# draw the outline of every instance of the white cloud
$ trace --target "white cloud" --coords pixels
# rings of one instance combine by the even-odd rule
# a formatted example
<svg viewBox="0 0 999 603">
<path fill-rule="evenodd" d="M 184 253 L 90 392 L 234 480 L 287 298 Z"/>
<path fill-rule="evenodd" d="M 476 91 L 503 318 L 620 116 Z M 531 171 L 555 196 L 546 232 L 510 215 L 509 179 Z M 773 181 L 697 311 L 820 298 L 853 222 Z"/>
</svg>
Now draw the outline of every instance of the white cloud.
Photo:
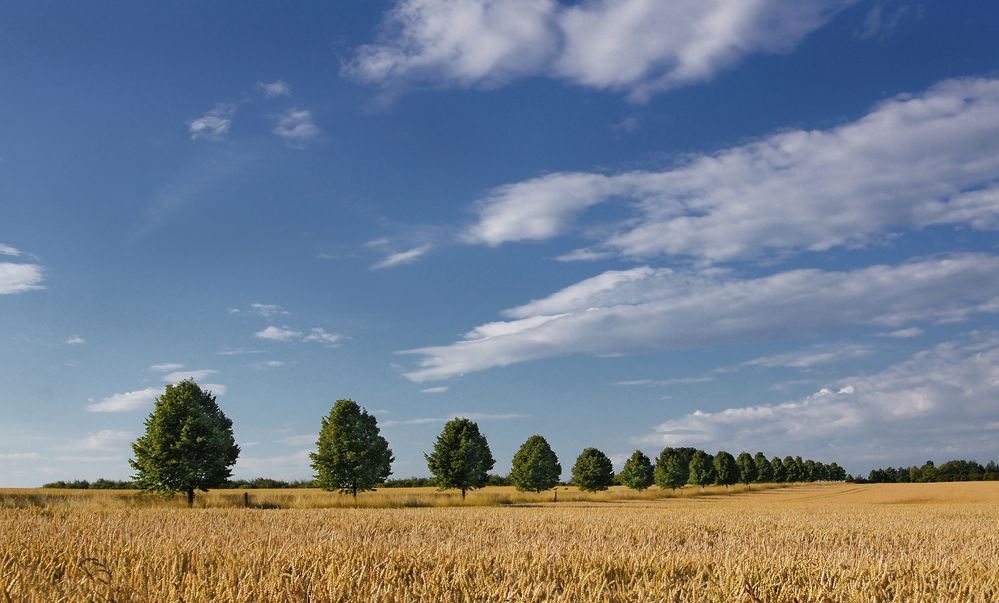
<svg viewBox="0 0 999 603">
<path fill-rule="evenodd" d="M 132 439 L 132 435 L 129 432 L 109 430 L 102 430 L 98 432 L 89 434 L 86 438 L 72 442 L 67 447 L 68 449 L 84 451 L 113 450 L 121 448 L 123 443 Z"/>
<path fill-rule="evenodd" d="M 431 249 L 431 245 L 424 245 L 401 252 L 391 254 L 373 265 L 371 269 L 375 270 L 389 268 L 414 262 L 426 254 Z"/>
<path fill-rule="evenodd" d="M 662 379 L 660 380 L 648 379 L 626 380 L 616 382 L 615 385 L 628 386 L 645 386 L 643 385 L 660 386 L 683 385 L 711 382 L 715 381 L 715 377 L 706 376 L 702 377 L 689 377 Z"/>
<path fill-rule="evenodd" d="M 730 408 L 715 412 L 697 411 L 663 423 L 642 440 L 665 445 L 694 445 L 713 449 L 743 450 L 767 449 L 770 454 L 801 454 L 866 468 L 886 464 L 921 464 L 926 458 L 996 458 L 999 450 L 999 335 L 992 334 L 941 344 L 874 375 L 842 378 L 834 388 L 826 388 L 803 399 L 776 404 Z"/>
<path fill-rule="evenodd" d="M 39 454 L 35 452 L 20 452 L 18 453 L 0 453 L 0 460 L 32 460 L 40 458 Z"/>
<path fill-rule="evenodd" d="M 81 345 L 85 343 L 85 339 L 81 337 L 75 335 L 68 338 L 65 342 L 68 345 Z"/>
<path fill-rule="evenodd" d="M 201 385 L 200 384 L 201 389 L 207 392 L 216 396 L 224 396 L 227 391 L 227 387 L 222 384 L 206 383 Z"/>
<path fill-rule="evenodd" d="M 292 108 L 277 117 L 277 124 L 272 133 L 282 138 L 291 146 L 297 148 L 303 146 L 307 142 L 317 137 L 321 132 L 320 128 L 314 124 L 311 112 L 307 110 Z"/>
<path fill-rule="evenodd" d="M 470 331 L 463 339 L 448 345 L 428 347 L 402 352 L 421 356 L 418 367 L 405 375 L 416 382 L 444 379 L 470 372 L 532 360 L 576 354 L 611 355 L 685 349 L 736 342 L 816 335 L 850 325 L 901 326 L 910 321 L 959 321 L 977 312 L 999 312 L 999 257 L 981 254 L 961 254 L 913 261 L 894 266 L 881 265 L 850 271 L 793 270 L 745 280 L 717 268 L 700 272 L 640 267 L 626 271 L 611 271 L 583 281 L 544 298 L 503 312 L 509 320 L 485 324 Z"/>
<path fill-rule="evenodd" d="M 236 106 L 228 103 L 218 103 L 203 116 L 188 122 L 188 129 L 192 140 L 198 139 L 221 140 L 229 133 L 233 117 L 236 111 Z"/>
<path fill-rule="evenodd" d="M 302 341 L 320 343 L 329 346 L 333 346 L 338 345 L 343 338 L 342 335 L 328 332 L 321 328 L 315 327 L 310 330 L 309 334 L 304 337 Z"/>
<path fill-rule="evenodd" d="M 257 82 L 257 88 L 261 90 L 266 98 L 271 98 L 281 96 L 290 96 L 291 93 L 290 88 L 287 83 L 280 79 L 270 83 Z"/>
<path fill-rule="evenodd" d="M 901 329 L 880 334 L 884 337 L 899 338 L 912 338 L 920 336 L 925 332 L 923 329 L 916 327 Z"/>
<path fill-rule="evenodd" d="M 41 265 L 4 262 L 0 262 L 0 295 L 20 293 L 28 291 L 44 289 L 42 283 L 44 279 L 44 269 Z"/>
<path fill-rule="evenodd" d="M 18 257 L 22 255 L 21 251 L 11 246 L 4 244 L 0 244 L 0 255 L 5 255 L 14 257 Z"/>
<path fill-rule="evenodd" d="M 216 352 L 216 355 L 227 356 L 232 356 L 254 354 L 259 354 L 263 353 L 263 350 L 257 350 L 241 348 L 227 348 Z"/>
<path fill-rule="evenodd" d="M 275 341 L 287 342 L 295 340 L 301 337 L 303 333 L 294 330 L 288 327 L 279 327 L 271 325 L 253 335 L 260 339 Z"/>
<path fill-rule="evenodd" d="M 806 35 L 823 24 L 839 9 L 849 4 L 851 0 L 805 0 L 789 3 L 772 0 L 719 0 L 707 3 L 700 0 L 595 0 L 572 4 L 548 0 L 398 0 L 387 14 L 378 43 L 361 46 L 345 71 L 361 80 L 391 88 L 411 83 L 441 83 L 458 86 L 494 86 L 522 77 L 545 75 L 592 88 L 625 91 L 635 100 L 644 100 L 654 92 L 702 81 L 756 53 L 776 53 L 790 50 Z"/>
<path fill-rule="evenodd" d="M 428 417 L 399 420 L 390 420 L 379 423 L 384 427 L 412 425 L 442 424 L 447 422 L 454 418 L 461 417 L 474 421 L 497 421 L 522 419 L 531 417 L 531 415 L 521 414 L 516 413 L 502 414 L 472 413 L 456 413 L 447 416 L 439 417 Z"/>
<path fill-rule="evenodd" d="M 87 410 L 91 412 L 126 412 L 151 407 L 155 398 L 162 393 L 162 389 L 150 387 L 146 389 L 112 395 L 105 398 L 98 402 L 87 405 Z"/>
<path fill-rule="evenodd" d="M 858 344 L 823 344 L 814 346 L 809 349 L 755 358 L 744 363 L 744 365 L 772 368 L 778 367 L 797 368 L 810 368 L 817 365 L 830 363 L 867 356 L 872 353 L 870 347 Z"/>
<path fill-rule="evenodd" d="M 662 171 L 637 171 L 608 175 L 588 173 L 557 173 L 496 188 L 475 205 L 479 218 L 465 233 L 465 241 L 495 246 L 506 242 L 547 240 L 572 229 L 588 207 L 613 201 L 626 202 L 633 215 L 600 231 L 607 232 L 594 247 L 568 254 L 560 259 L 589 259 L 595 254 L 610 252 L 628 257 L 685 256 L 715 262 L 759 257 L 767 254 L 827 250 L 835 247 L 867 245 L 889 232 L 946 224 L 981 229 L 999 229 L 999 79 L 946 80 L 920 95 L 903 95 L 879 104 L 864 118 L 826 130 L 788 130 L 710 155 L 697 156 L 676 167 Z"/>
<path fill-rule="evenodd" d="M 155 364 L 149 367 L 150 370 L 160 372 L 169 372 L 178 370 L 183 368 L 183 365 L 178 363 L 163 363 L 159 364 Z"/>
<path fill-rule="evenodd" d="M 253 367 L 261 370 L 277 368 L 283 367 L 285 364 L 285 362 L 277 360 L 271 360 L 258 362 L 252 364 Z"/>
<path fill-rule="evenodd" d="M 433 387 L 422 389 L 420 393 L 429 394 L 435 394 L 447 392 L 450 388 L 447 386 L 436 386 L 438 387 Z"/>
<path fill-rule="evenodd" d="M 252 315 L 267 318 L 271 318 L 283 315 L 287 315 L 290 313 L 280 306 L 275 304 L 251 303 L 247 309 L 233 308 L 227 308 L 228 313 L 234 315 Z"/>
<path fill-rule="evenodd" d="M 165 375 L 162 377 L 165 382 L 174 383 L 184 380 L 189 380 L 199 381 L 207 377 L 218 373 L 218 371 L 213 369 L 204 369 L 194 370 L 182 369 Z"/>
</svg>

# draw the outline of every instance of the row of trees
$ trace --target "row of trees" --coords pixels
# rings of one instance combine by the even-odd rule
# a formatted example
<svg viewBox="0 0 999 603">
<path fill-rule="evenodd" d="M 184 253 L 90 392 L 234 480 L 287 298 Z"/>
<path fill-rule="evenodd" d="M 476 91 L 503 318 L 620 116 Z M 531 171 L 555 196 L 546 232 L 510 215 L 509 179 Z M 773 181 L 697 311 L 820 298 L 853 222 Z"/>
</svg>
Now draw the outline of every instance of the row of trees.
<svg viewBox="0 0 999 603">
<path fill-rule="evenodd" d="M 190 506 L 197 490 L 230 486 L 231 470 L 239 454 L 230 422 L 218 406 L 215 397 L 188 380 L 173 385 L 168 385 L 145 422 L 146 433 L 135 441 L 130 465 L 136 470 L 135 485 L 144 490 L 165 493 L 185 493 Z M 742 483 L 841 480 L 847 476 L 840 466 L 793 457 L 767 459 L 764 454 L 741 453 L 737 458 L 722 450 L 713 456 L 695 448 L 665 448 L 654 465 L 644 453 L 636 450 L 616 477 L 609 457 L 597 448 L 587 448 L 579 455 L 572 469 L 572 483 L 586 491 L 605 490 L 616 482 L 641 491 L 655 484 L 672 490 L 688 484 L 700 486 Z M 309 454 L 317 488 L 354 495 L 386 484 L 394 458 L 385 438 L 381 436 L 376 418 L 351 400 L 338 400 L 322 421 L 316 452 Z M 462 417 L 447 422 L 436 440 L 432 452 L 425 455 L 432 482 L 441 489 L 458 489 L 464 499 L 466 492 L 498 481 L 488 472 L 496 465 L 487 441 L 475 422 Z M 542 435 L 533 435 L 514 454 L 509 481 L 520 490 L 539 492 L 558 486 L 563 470 L 558 458 Z"/>
<path fill-rule="evenodd" d="M 872 470 L 867 479 L 852 479 L 856 482 L 887 483 L 975 481 L 999 481 L 999 465 L 993 460 L 983 466 L 976 461 L 964 460 L 952 460 L 937 466 L 931 461 L 927 461 L 923 466 L 881 468 Z"/>
</svg>

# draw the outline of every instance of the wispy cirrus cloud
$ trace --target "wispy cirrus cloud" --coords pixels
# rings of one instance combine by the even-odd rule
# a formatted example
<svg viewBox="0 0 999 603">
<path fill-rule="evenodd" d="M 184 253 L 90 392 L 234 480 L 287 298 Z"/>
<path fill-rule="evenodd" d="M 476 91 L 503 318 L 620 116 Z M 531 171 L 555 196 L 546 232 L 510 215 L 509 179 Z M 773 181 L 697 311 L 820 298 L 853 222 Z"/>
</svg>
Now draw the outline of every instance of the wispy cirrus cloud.
<svg viewBox="0 0 999 603">
<path fill-rule="evenodd" d="M 900 326 L 916 321 L 955 322 L 981 312 L 999 313 L 999 257 L 982 254 L 960 254 L 912 261 L 893 266 L 881 265 L 849 271 L 791 270 L 757 278 L 740 278 L 725 270 L 686 271 L 640 267 L 624 271 L 609 271 L 560 290 L 550 296 L 503 312 L 506 320 L 479 325 L 453 344 L 404 351 L 420 357 L 416 368 L 405 373 L 410 380 L 420 382 L 445 379 L 467 373 L 527 361 L 576 354 L 611 355 L 687 349 L 753 340 L 822 335 L 849 325 Z"/>
<path fill-rule="evenodd" d="M 283 96 L 291 96 L 291 91 L 289 85 L 282 80 L 279 79 L 269 83 L 261 82 L 257 82 L 257 87 L 267 98 L 271 98 Z"/>
<path fill-rule="evenodd" d="M 840 9 L 852 3 L 848 0 L 802 0 L 798 2 L 722 0 L 718 1 L 595 0 L 578 4 L 553 0 L 509 0 L 501 3 L 484 0 L 397 0 L 386 16 L 378 42 L 360 47 L 344 72 L 362 81 L 395 91 L 410 85 L 449 85 L 463 87 L 493 87 L 521 78 L 543 75 L 591 88 L 626 92 L 632 100 L 642 101 L 659 91 L 704 81 L 754 54 L 788 52 L 806 36 L 829 20 Z"/>
<path fill-rule="evenodd" d="M 291 314 L 279 305 L 275 304 L 251 303 L 246 309 L 236 308 L 227 308 L 227 312 L 232 315 L 240 316 L 244 316 L 248 315 L 266 318 L 273 318 L 279 316 Z"/>
<path fill-rule="evenodd" d="M 744 362 L 743 365 L 750 366 L 772 368 L 782 367 L 807 369 L 817 365 L 837 362 L 845 360 L 869 356 L 873 351 L 870 346 L 859 344 L 828 344 L 814 345 L 807 349 L 760 357 Z"/>
<path fill-rule="evenodd" d="M 390 254 L 381 260 L 372 265 L 372 270 L 378 270 L 390 268 L 415 262 L 427 254 L 432 247 L 430 244 L 420 246 L 400 252 Z"/>
<path fill-rule="evenodd" d="M 498 187 L 474 205 L 479 216 L 463 235 L 466 242 L 494 246 L 517 241 L 543 241 L 573 231 L 588 208 L 605 203 L 625 203 L 632 216 L 607 227 L 595 245 L 564 255 L 559 259 L 597 259 L 613 255 L 629 258 L 667 255 L 711 262 L 754 259 L 769 255 L 867 245 L 890 233 L 939 225 L 954 225 L 983 230 L 999 229 L 999 79 L 947 80 L 920 94 L 901 95 L 879 104 L 859 120 L 824 130 L 787 130 L 709 155 L 698 155 L 670 169 L 609 174 L 575 172 L 557 173 Z"/>
<path fill-rule="evenodd" d="M 205 139 L 215 141 L 223 140 L 229 134 L 233 118 L 237 109 L 236 105 L 220 102 L 202 116 L 188 122 L 188 131 L 192 140 Z"/>
<path fill-rule="evenodd" d="M 40 265 L 32 263 L 12 262 L 0 261 L 0 295 L 20 293 L 36 290 L 44 289 L 44 268 Z M 6 244 L 0 244 L 0 255 L 16 258 L 23 258 L 29 255 L 18 249 Z"/>
</svg>

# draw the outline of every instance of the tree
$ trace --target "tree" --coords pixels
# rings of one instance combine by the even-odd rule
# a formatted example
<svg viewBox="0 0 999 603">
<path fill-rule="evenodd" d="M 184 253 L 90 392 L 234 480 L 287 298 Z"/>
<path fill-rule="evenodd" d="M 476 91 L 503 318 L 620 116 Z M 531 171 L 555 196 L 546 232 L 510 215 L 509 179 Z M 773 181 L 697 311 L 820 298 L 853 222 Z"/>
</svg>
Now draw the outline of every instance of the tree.
<svg viewBox="0 0 999 603">
<path fill-rule="evenodd" d="M 137 473 L 133 478 L 141 489 L 168 495 L 180 492 L 186 494 L 189 508 L 193 505 L 196 490 L 204 491 L 222 486 L 230 476 L 240 450 L 235 443 L 231 420 L 226 417 L 217 404 L 215 396 L 203 390 L 192 380 L 184 380 L 175 385 L 167 385 L 164 393 L 156 399 L 154 409 L 145 422 L 146 432 L 132 444 L 134 458 L 128 462 Z"/>
<path fill-rule="evenodd" d="M 753 457 L 747 452 L 742 452 L 735 461 L 738 468 L 738 481 L 747 485 L 757 480 L 757 469 Z"/>
<path fill-rule="evenodd" d="M 733 456 L 729 453 L 725 451 L 720 451 L 714 456 L 713 463 L 716 484 L 727 486 L 735 484 L 739 477 L 739 469 Z"/>
<path fill-rule="evenodd" d="M 680 488 L 688 482 L 689 476 L 689 459 L 678 449 L 667 447 L 659 455 L 654 471 L 654 481 L 660 488 L 673 490 Z"/>
<path fill-rule="evenodd" d="M 802 473 L 805 481 L 811 482 L 818 481 L 819 479 L 817 468 L 815 461 L 809 459 L 804 461 Z"/>
<path fill-rule="evenodd" d="M 770 462 L 762 452 L 758 452 L 754 458 L 754 463 L 756 466 L 757 474 L 756 481 L 760 483 L 770 483 L 774 481 L 774 477 L 772 464 Z"/>
<path fill-rule="evenodd" d="M 562 470 L 557 457 L 550 447 L 545 438 L 539 435 L 533 435 L 522 445 L 513 458 L 510 479 L 518 490 L 539 492 L 552 488 L 558 484 Z"/>
<path fill-rule="evenodd" d="M 619 477 L 624 485 L 630 488 L 641 491 L 646 489 L 654 483 L 654 469 L 648 456 L 637 449 L 630 458 L 626 461 Z"/>
<path fill-rule="evenodd" d="M 783 465 L 785 472 L 785 481 L 791 483 L 801 481 L 802 477 L 799 472 L 794 458 L 790 456 L 786 456 L 783 460 Z"/>
<path fill-rule="evenodd" d="M 607 490 L 614 480 L 613 466 L 610 460 L 602 451 L 592 447 L 584 450 L 577 459 L 572 469 L 572 478 L 576 486 L 585 491 L 596 491 Z"/>
<path fill-rule="evenodd" d="M 772 471 L 775 483 L 782 483 L 788 481 L 787 476 L 787 471 L 780 457 L 774 456 L 771 461 Z"/>
<path fill-rule="evenodd" d="M 440 489 L 459 488 L 463 500 L 467 490 L 483 487 L 488 482 L 488 471 L 492 469 L 495 463 L 486 439 L 480 432 L 476 423 L 466 418 L 454 418 L 446 423 L 441 433 L 436 440 L 433 452 L 425 457 L 435 482 Z"/>
<path fill-rule="evenodd" d="M 337 400 L 328 416 L 322 419 L 316 452 L 310 454 L 317 487 L 329 491 L 336 490 L 343 494 L 350 493 L 356 499 L 358 492 L 370 490 L 383 483 L 391 473 L 391 464 L 394 459 L 387 442 L 380 434 L 376 418 L 350 399 Z"/>
<path fill-rule="evenodd" d="M 688 483 L 703 487 L 713 482 L 712 457 L 703 451 L 698 450 L 693 455 L 689 464 L 689 472 Z"/>
</svg>

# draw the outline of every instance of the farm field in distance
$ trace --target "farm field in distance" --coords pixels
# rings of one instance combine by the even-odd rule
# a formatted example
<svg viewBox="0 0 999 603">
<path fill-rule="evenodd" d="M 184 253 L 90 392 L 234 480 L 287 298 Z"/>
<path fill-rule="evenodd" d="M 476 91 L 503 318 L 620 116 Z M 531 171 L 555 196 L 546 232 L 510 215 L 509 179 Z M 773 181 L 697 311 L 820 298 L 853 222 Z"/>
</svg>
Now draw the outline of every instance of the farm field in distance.
<svg viewBox="0 0 999 603">
<path fill-rule="evenodd" d="M 188 511 L 181 502 L 136 501 L 135 493 L 0 490 L 0 601 L 732 601 L 999 601 L 999 482 L 966 482 L 917 484 L 815 484 L 731 492 L 713 491 L 665 499 L 656 490 L 627 500 L 618 489 L 580 501 L 575 489 L 559 490 L 559 503 L 551 504 L 551 491 L 521 504 L 510 488 L 489 488 L 469 494 L 468 506 L 445 506 L 457 502 L 449 499 L 421 508 L 411 501 L 438 495 L 431 489 L 386 489 L 359 497 L 359 504 L 377 506 L 377 497 L 403 497 L 395 502 L 416 508 L 305 508 L 325 500 L 351 500 L 315 491 L 251 491 L 251 500 L 265 508 L 237 508 L 243 493 L 223 490 L 199 496 L 199 507 Z"/>
</svg>

